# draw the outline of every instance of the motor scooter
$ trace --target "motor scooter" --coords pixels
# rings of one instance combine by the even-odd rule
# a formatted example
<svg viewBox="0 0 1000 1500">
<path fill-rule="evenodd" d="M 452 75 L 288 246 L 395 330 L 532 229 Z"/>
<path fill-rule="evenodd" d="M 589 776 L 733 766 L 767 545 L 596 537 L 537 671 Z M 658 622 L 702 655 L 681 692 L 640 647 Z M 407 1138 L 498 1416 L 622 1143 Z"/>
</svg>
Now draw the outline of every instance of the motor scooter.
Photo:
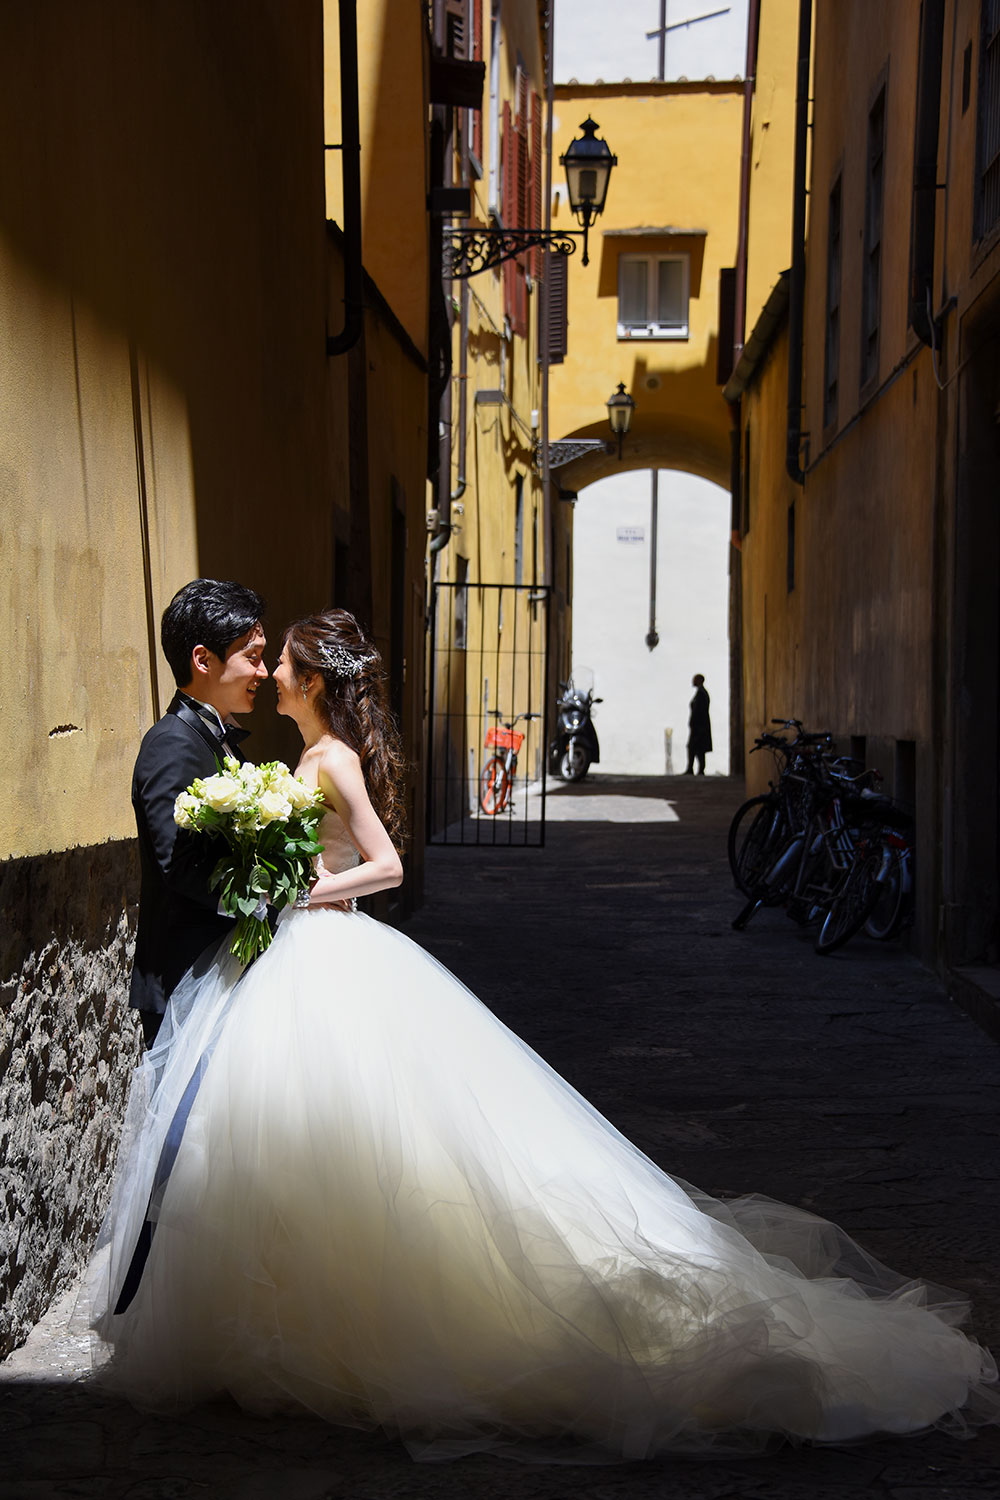
<svg viewBox="0 0 1000 1500">
<path fill-rule="evenodd" d="M 569 782 L 579 781 L 584 777 L 592 764 L 600 761 L 599 743 L 591 717 L 593 705 L 604 701 L 599 697 L 594 697 L 593 688 L 577 684 L 570 678 L 569 682 L 559 683 L 560 696 L 557 702 L 557 722 L 556 733 L 549 746 L 549 771 Z"/>
</svg>

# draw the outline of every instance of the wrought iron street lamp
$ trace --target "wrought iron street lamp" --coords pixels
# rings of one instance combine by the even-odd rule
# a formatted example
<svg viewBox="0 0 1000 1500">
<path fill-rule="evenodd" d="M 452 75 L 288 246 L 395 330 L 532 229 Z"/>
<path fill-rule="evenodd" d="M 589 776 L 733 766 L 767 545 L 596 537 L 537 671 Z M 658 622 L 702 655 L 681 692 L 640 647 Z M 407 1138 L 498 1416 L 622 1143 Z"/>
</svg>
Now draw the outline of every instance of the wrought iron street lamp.
<svg viewBox="0 0 1000 1500">
<path fill-rule="evenodd" d="M 596 136 L 598 125 L 589 117 L 580 127 L 584 134 L 574 140 L 560 160 L 565 169 L 571 211 L 583 226 L 581 230 L 546 230 L 541 227 L 523 228 L 446 229 L 443 233 L 444 276 L 453 279 L 463 279 L 492 268 L 532 247 L 546 247 L 555 254 L 569 255 L 575 252 L 577 238 L 583 239 L 582 264 L 589 265 L 588 236 L 590 224 L 604 209 L 611 171 L 618 161 L 604 140 Z"/>
<path fill-rule="evenodd" d="M 565 167 L 571 211 L 583 226 L 583 247 L 582 264 L 588 265 L 588 232 L 590 224 L 604 209 L 612 169 L 617 163 L 617 157 L 612 154 L 606 142 L 595 134 L 599 127 L 590 116 L 580 125 L 584 135 L 574 140 L 559 162 Z"/>
<path fill-rule="evenodd" d="M 629 429 L 636 403 L 626 391 L 623 383 L 619 383 L 617 390 L 608 400 L 606 404 L 612 432 L 617 438 L 619 460 L 621 460 L 623 440 Z"/>
</svg>

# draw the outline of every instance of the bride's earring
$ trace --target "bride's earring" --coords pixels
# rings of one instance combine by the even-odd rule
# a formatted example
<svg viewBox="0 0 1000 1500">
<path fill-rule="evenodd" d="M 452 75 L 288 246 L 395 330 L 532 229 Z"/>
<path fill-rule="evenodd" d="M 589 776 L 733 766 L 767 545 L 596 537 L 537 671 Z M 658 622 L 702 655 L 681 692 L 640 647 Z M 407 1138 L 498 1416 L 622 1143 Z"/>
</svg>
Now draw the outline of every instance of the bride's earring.
<svg viewBox="0 0 1000 1500">
<path fill-rule="evenodd" d="M 307 700 L 308 694 L 308 684 L 303 684 L 302 689 L 302 695 L 304 702 Z"/>
</svg>

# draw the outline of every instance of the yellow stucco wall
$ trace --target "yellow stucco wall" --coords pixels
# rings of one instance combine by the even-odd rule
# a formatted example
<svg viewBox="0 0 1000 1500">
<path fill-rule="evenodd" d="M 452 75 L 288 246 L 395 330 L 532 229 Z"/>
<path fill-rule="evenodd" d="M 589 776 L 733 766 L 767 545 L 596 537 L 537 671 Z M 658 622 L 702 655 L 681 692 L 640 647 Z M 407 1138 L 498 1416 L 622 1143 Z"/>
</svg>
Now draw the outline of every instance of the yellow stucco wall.
<svg viewBox="0 0 1000 1500">
<path fill-rule="evenodd" d="M 529 275 L 526 334 L 515 333 L 505 315 L 503 271 L 499 268 L 450 285 L 453 326 L 452 409 L 450 486 L 455 495 L 465 483 L 453 519 L 456 529 L 447 547 L 431 557 L 432 578 L 451 584 L 466 570 L 469 579 L 467 649 L 449 654 L 452 595 L 444 589 L 436 623 L 438 656 L 434 693 L 436 715 L 448 704 L 466 719 L 461 727 L 455 719 L 446 742 L 440 717 L 434 720 L 436 776 L 469 777 L 469 751 L 477 774 L 487 754 L 483 704 L 508 714 L 541 709 L 550 686 L 545 679 L 545 617 L 541 608 L 508 588 L 503 595 L 475 584 L 515 584 L 516 495 L 520 482 L 522 498 L 521 584 L 553 584 L 551 638 L 560 667 L 568 633 L 565 561 L 570 508 L 546 502 L 534 452 L 540 437 L 539 288 Z M 491 185 L 499 200 L 502 171 L 500 122 L 505 101 L 517 112 L 516 76 L 519 63 L 544 110 L 544 63 L 537 0 L 515 0 L 500 11 L 499 55 L 495 69 L 488 7 L 483 41 L 486 72 L 483 109 L 481 178 L 472 174 L 474 216 L 461 228 L 491 223 Z M 527 730 L 518 772 L 540 773 L 544 733 L 540 721 Z M 452 791 L 445 809 L 443 786 L 437 785 L 433 814 L 436 824 L 456 811 Z M 468 310 L 466 374 L 462 375 L 461 308 L 464 296 Z M 461 473 L 461 394 L 465 387 L 465 472 Z M 462 162 L 456 150 L 454 180 L 462 181 Z M 501 392 L 486 404 L 475 399 L 480 392 Z M 506 654 L 517 636 L 517 666 Z"/>
<path fill-rule="evenodd" d="M 750 167 L 750 190 L 747 239 L 746 332 L 748 337 L 781 272 L 789 266 L 791 257 L 792 186 L 799 0 L 768 0 L 759 9 L 758 55 L 751 118 Z"/>
<path fill-rule="evenodd" d="M 815 457 L 916 343 L 908 324 L 910 238 L 919 15 L 907 7 L 870 7 L 851 4 L 842 9 L 820 6 L 815 21 L 816 62 L 814 89 L 808 267 L 806 289 L 806 337 L 811 356 L 806 372 L 804 427 L 812 433 L 811 456 Z M 860 338 L 864 250 L 865 189 L 868 113 L 881 84 L 885 84 L 887 104 L 878 373 L 862 394 Z M 838 416 L 832 432 L 824 432 L 822 353 L 825 341 L 827 244 L 830 191 L 839 175 L 842 185 L 841 347 Z"/>
<path fill-rule="evenodd" d="M 0 812 L 0 847 L 8 854 L 32 853 L 131 833 L 131 806 L 121 787 L 131 755 L 152 714 L 128 344 L 68 292 L 40 276 L 8 243 L 3 252 L 0 287 L 6 335 L 0 346 L 0 387 L 5 392 L 0 457 L 6 480 L 0 500 L 0 557 L 5 654 L 0 680 L 0 710 L 10 790 Z M 157 421 L 147 454 L 161 491 L 187 467 L 187 505 L 169 507 L 173 521 L 150 506 L 158 576 L 191 569 L 195 555 L 185 412 L 165 382 L 147 384 L 145 412 Z"/>
<path fill-rule="evenodd" d="M 590 232 L 591 265 L 584 267 L 579 252 L 569 259 L 569 335 L 567 360 L 552 371 L 551 438 L 609 436 L 605 403 L 620 381 L 637 404 L 623 452 L 626 467 L 680 468 L 726 485 L 729 477 L 729 418 L 716 381 L 719 270 L 735 264 L 742 114 L 742 83 L 725 83 L 561 86 L 556 89 L 554 158 L 564 154 L 589 112 L 618 161 L 611 178 L 606 210 Z M 682 339 L 624 339 L 617 336 L 619 255 L 665 251 L 690 255 L 689 335 Z M 566 469 L 564 481 L 576 488 L 619 468 L 616 457 L 582 460 Z M 553 228 L 578 228 L 570 213 L 562 169 L 554 168 Z M 644 227 L 705 232 L 665 236 L 623 236 L 614 232 Z"/>
<path fill-rule="evenodd" d="M 932 731 L 930 690 L 933 562 L 933 497 L 938 404 L 928 355 L 907 327 L 910 210 L 917 51 L 917 17 L 903 8 L 820 5 L 815 20 L 814 97 L 805 304 L 804 379 L 806 484 L 798 487 L 786 475 L 787 332 L 778 335 L 742 402 L 742 426 L 751 432 L 750 527 L 742 542 L 745 719 L 748 745 L 772 715 L 790 715 L 841 737 L 865 736 L 881 760 L 895 739 L 927 742 Z M 860 387 L 861 295 L 868 107 L 888 77 L 879 372 L 863 393 Z M 838 174 L 843 184 L 839 389 L 837 420 L 823 432 L 829 192 Z M 780 69 L 789 55 L 789 38 L 771 26 L 761 33 L 760 76 Z M 767 239 L 750 232 L 750 266 L 761 295 L 775 271 Z M 788 506 L 795 501 L 795 588 L 787 591 Z M 750 787 L 761 789 L 767 769 L 755 755 L 746 763 Z"/>
<path fill-rule="evenodd" d="M 368 0 L 357 8 L 358 44 L 358 77 L 362 183 L 362 241 L 364 264 L 416 345 L 426 352 L 427 324 L 427 174 L 425 158 L 427 89 L 423 15 L 420 7 L 403 0 Z M 341 143 L 339 13 L 338 0 L 324 0 L 325 145 L 335 146 Z M 343 227 L 344 219 L 340 150 L 325 151 L 327 216 Z"/>
<path fill-rule="evenodd" d="M 0 159 L 0 390 L 0 525 L 7 648 L 0 674 L 0 709 L 10 792 L 0 811 L 0 855 L 19 856 L 133 835 L 129 782 L 139 739 L 154 718 L 150 663 L 156 663 L 161 708 L 173 687 L 158 647 L 150 655 L 143 578 L 137 431 L 146 491 L 153 621 L 177 587 L 198 574 L 239 577 L 269 597 L 271 629 L 329 590 L 331 567 L 324 401 L 326 388 L 321 13 L 312 0 L 264 0 L 251 27 L 237 6 L 151 8 L 110 0 L 97 27 L 88 7 L 6 7 L 0 20 L 0 126 L 18 147 Z M 254 755 L 265 753 L 278 737 L 267 705 L 255 715 Z"/>
</svg>

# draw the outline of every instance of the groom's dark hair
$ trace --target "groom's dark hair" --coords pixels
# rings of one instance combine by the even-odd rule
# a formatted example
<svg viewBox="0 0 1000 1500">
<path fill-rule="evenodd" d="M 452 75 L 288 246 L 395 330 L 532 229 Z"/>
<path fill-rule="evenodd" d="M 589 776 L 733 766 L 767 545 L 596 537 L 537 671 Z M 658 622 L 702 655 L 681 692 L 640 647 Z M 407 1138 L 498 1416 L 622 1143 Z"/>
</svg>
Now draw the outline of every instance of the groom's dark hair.
<svg viewBox="0 0 1000 1500">
<path fill-rule="evenodd" d="M 194 647 L 202 644 L 223 660 L 233 642 L 245 635 L 261 620 L 266 607 L 264 599 L 255 591 L 236 582 L 198 579 L 189 583 L 177 592 L 164 612 L 161 621 L 161 646 L 179 687 L 184 687 L 190 682 L 192 674 L 191 657 Z"/>
</svg>

